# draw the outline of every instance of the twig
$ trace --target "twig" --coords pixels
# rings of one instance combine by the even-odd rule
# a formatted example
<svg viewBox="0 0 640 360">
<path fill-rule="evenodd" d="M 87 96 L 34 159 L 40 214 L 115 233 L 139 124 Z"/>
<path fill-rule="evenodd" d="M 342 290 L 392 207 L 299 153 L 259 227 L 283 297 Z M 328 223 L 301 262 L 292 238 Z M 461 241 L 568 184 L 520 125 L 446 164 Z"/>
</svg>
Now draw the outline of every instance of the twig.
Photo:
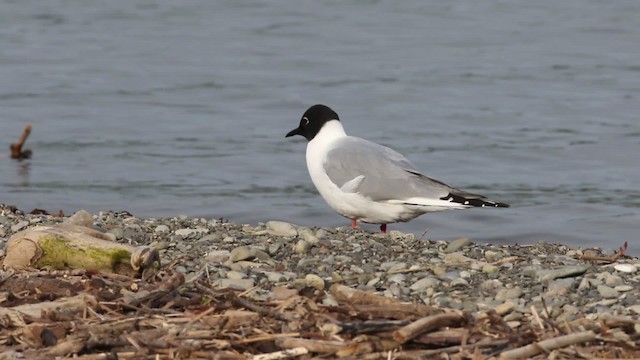
<svg viewBox="0 0 640 360">
<path fill-rule="evenodd" d="M 331 353 L 335 353 L 347 347 L 348 345 L 347 343 L 339 341 L 317 340 L 306 339 L 298 338 L 278 338 L 275 342 L 278 347 L 288 349 L 300 347 L 304 347 L 311 352 L 325 354 Z"/>
<path fill-rule="evenodd" d="M 230 296 L 232 302 L 237 305 L 253 311 L 263 316 L 267 316 L 282 321 L 292 321 L 293 317 L 287 314 L 280 313 L 253 303 L 248 300 L 232 295 Z"/>
<path fill-rule="evenodd" d="M 308 354 L 310 352 L 306 348 L 302 347 L 296 347 L 298 348 L 289 349 L 271 353 L 265 354 L 256 355 L 252 357 L 252 360 L 276 360 Z"/>
<path fill-rule="evenodd" d="M 29 123 L 24 129 L 17 143 L 10 144 L 11 154 L 11 158 L 16 159 L 25 159 L 30 158 L 32 154 L 32 150 L 26 150 L 22 151 L 23 146 L 31 132 L 32 127 Z"/>
<path fill-rule="evenodd" d="M 596 338 L 596 334 L 591 331 L 583 331 L 585 332 L 576 333 L 545 340 L 515 349 L 506 351 L 501 353 L 499 359 L 516 359 L 529 358 L 543 352 L 548 352 L 560 348 L 575 344 L 591 341 Z"/>
<path fill-rule="evenodd" d="M 594 261 L 600 261 L 608 263 L 612 263 L 616 262 L 619 258 L 626 256 L 625 253 L 628 247 L 628 243 L 625 241 L 624 243 L 614 255 L 610 256 L 598 256 L 586 255 L 582 255 L 578 257 L 579 260 Z"/>
<path fill-rule="evenodd" d="M 442 314 L 434 315 L 420 319 L 395 331 L 392 336 L 398 343 L 403 344 L 425 332 L 447 326 L 452 327 L 459 327 L 465 320 L 463 317 L 455 313 Z"/>
</svg>

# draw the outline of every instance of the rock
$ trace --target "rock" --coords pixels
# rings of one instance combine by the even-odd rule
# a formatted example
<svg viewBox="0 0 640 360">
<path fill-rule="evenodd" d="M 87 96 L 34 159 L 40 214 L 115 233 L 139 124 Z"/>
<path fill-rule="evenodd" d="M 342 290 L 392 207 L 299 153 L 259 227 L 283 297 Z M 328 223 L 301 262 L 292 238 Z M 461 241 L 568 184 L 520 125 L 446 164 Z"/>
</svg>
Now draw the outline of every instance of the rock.
<svg viewBox="0 0 640 360">
<path fill-rule="evenodd" d="M 238 280 L 246 278 L 247 276 L 245 273 L 237 271 L 229 271 L 226 273 L 226 277 L 229 279 L 234 280 Z"/>
<path fill-rule="evenodd" d="M 619 292 L 616 290 L 608 286 L 604 285 L 600 285 L 596 287 L 598 292 L 603 298 L 608 299 L 616 298 L 619 296 Z"/>
<path fill-rule="evenodd" d="M 308 242 L 304 240 L 299 240 L 294 247 L 294 251 L 298 254 L 306 254 L 309 250 L 311 248 L 311 244 Z"/>
<path fill-rule="evenodd" d="M 483 272 L 489 274 L 494 273 L 498 271 L 498 269 L 496 266 L 489 264 L 484 264 L 481 269 L 482 271 Z"/>
<path fill-rule="evenodd" d="M 460 264 L 468 262 L 472 262 L 476 260 L 470 258 L 466 256 L 461 252 L 454 252 L 446 255 L 445 255 L 443 260 L 445 264 Z"/>
<path fill-rule="evenodd" d="M 244 291 L 254 287 L 254 279 L 242 279 L 236 280 L 228 279 L 222 278 L 224 279 L 218 279 L 213 282 L 214 286 L 220 289 L 232 289 Z"/>
<path fill-rule="evenodd" d="M 316 237 L 310 229 L 305 229 L 307 230 L 301 233 L 303 234 L 301 234 L 304 240 L 313 245 L 316 244 L 318 244 L 320 240 L 318 239 L 320 238 Z"/>
<path fill-rule="evenodd" d="M 405 279 L 406 279 L 406 275 L 399 273 L 397 274 L 395 274 L 388 277 L 388 282 L 396 283 L 400 284 L 404 283 Z"/>
<path fill-rule="evenodd" d="M 417 292 L 422 291 L 427 288 L 432 288 L 438 285 L 439 281 L 439 280 L 433 277 L 427 276 L 417 281 L 413 284 L 410 286 L 410 290 Z"/>
<path fill-rule="evenodd" d="M 189 228 L 187 228 L 179 229 L 175 231 L 175 235 L 178 235 L 186 238 L 187 237 L 197 234 L 208 233 L 210 229 L 200 227 L 195 229 Z"/>
<path fill-rule="evenodd" d="M 640 315 L 640 304 L 636 304 L 638 305 L 633 305 L 628 307 L 628 309 L 629 311 L 638 315 Z"/>
<path fill-rule="evenodd" d="M 325 286 L 325 283 L 323 279 L 317 275 L 313 274 L 307 274 L 304 279 L 305 283 L 307 286 L 315 288 L 319 290 L 323 290 Z"/>
<path fill-rule="evenodd" d="M 450 242 L 443 252 L 447 254 L 449 254 L 457 251 L 465 246 L 466 246 L 472 243 L 471 240 L 465 237 L 459 237 Z"/>
<path fill-rule="evenodd" d="M 549 283 L 549 290 L 555 290 L 557 295 L 558 294 L 563 294 L 573 287 L 576 281 L 576 279 L 572 278 L 563 278 L 565 279 L 560 279 L 554 280 Z M 556 291 L 561 289 L 566 291 L 560 292 Z"/>
<path fill-rule="evenodd" d="M 227 261 L 230 257 L 231 253 L 227 250 L 215 250 L 217 251 L 213 251 L 209 252 L 205 259 L 207 262 L 216 263 L 223 263 Z"/>
<path fill-rule="evenodd" d="M 64 221 L 64 223 L 72 225 L 84 226 L 87 227 L 92 227 L 93 223 L 93 218 L 91 214 L 84 210 L 79 210 L 74 214 L 70 217 Z"/>
<path fill-rule="evenodd" d="M 12 232 L 17 232 L 25 228 L 29 225 L 29 222 L 27 221 L 20 221 L 20 222 L 10 227 Z"/>
<path fill-rule="evenodd" d="M 626 292 L 630 291 L 634 289 L 634 287 L 629 285 L 619 285 L 614 287 L 615 290 L 621 292 Z"/>
<path fill-rule="evenodd" d="M 293 225 L 289 223 L 280 221 L 269 221 L 265 224 L 267 228 L 272 235 L 278 236 L 282 236 L 293 237 L 298 235 L 297 231 Z"/>
<path fill-rule="evenodd" d="M 616 264 L 614 267 L 615 270 L 626 273 L 635 273 L 638 269 L 637 267 L 631 264 Z"/>
<path fill-rule="evenodd" d="M 480 289 L 484 291 L 491 292 L 492 292 L 503 287 L 503 283 L 500 280 L 496 279 L 489 279 L 491 280 L 486 280 L 481 283 L 480 285 Z"/>
<path fill-rule="evenodd" d="M 232 262 L 236 262 L 244 260 L 249 260 L 254 258 L 255 256 L 255 249 L 248 246 L 239 246 L 241 247 L 234 248 L 230 253 L 230 259 Z"/>
<path fill-rule="evenodd" d="M 451 287 L 465 287 L 469 285 L 468 281 L 466 279 L 462 278 L 457 278 L 453 280 L 452 280 L 449 285 Z"/>
<path fill-rule="evenodd" d="M 161 224 L 156 227 L 154 231 L 156 233 L 165 233 L 170 231 L 170 229 L 167 225 Z"/>
<path fill-rule="evenodd" d="M 405 269 L 407 268 L 407 264 L 403 262 L 393 261 L 389 261 L 381 264 L 379 268 L 383 271 L 390 272 L 396 271 L 400 269 Z"/>
<path fill-rule="evenodd" d="M 613 287 L 624 284 L 624 283 L 623 279 L 619 276 L 606 273 L 609 276 L 605 276 L 603 280 L 607 286 Z"/>
<path fill-rule="evenodd" d="M 503 289 L 499 290 L 495 297 L 496 302 L 497 301 L 504 302 L 505 300 L 512 299 L 516 299 L 521 297 L 522 295 L 522 290 L 521 288 L 516 286 L 516 287 L 508 289 Z"/>
<path fill-rule="evenodd" d="M 543 282 L 550 281 L 555 279 L 568 277 L 572 277 L 584 274 L 590 267 L 585 265 L 577 265 L 575 266 L 567 266 L 562 268 L 551 270 L 541 270 L 536 273 L 538 281 Z"/>
<path fill-rule="evenodd" d="M 484 255 L 485 259 L 489 262 L 494 262 L 500 258 L 501 258 L 500 253 L 494 251 L 488 250 L 489 251 L 485 251 Z"/>
</svg>

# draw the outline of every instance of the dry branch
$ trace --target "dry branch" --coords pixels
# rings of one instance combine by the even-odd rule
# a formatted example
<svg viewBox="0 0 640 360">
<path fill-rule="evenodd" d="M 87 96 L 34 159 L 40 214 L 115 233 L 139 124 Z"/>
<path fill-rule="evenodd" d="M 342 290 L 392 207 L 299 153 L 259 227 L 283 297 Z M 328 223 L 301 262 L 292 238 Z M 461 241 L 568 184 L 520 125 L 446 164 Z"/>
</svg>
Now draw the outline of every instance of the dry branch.
<svg viewBox="0 0 640 360">
<path fill-rule="evenodd" d="M 458 327 L 462 325 L 465 320 L 463 316 L 455 313 L 442 314 L 434 315 L 424 318 L 418 320 L 397 330 L 393 333 L 393 337 L 398 343 L 403 344 L 412 339 L 426 332 L 438 329 L 444 327 Z"/>
<path fill-rule="evenodd" d="M 31 124 L 28 124 L 24 129 L 17 143 L 14 143 L 10 145 L 11 154 L 11 158 L 16 159 L 25 159 L 30 158 L 32 154 L 32 150 L 21 150 L 31 132 L 32 128 Z"/>
<path fill-rule="evenodd" d="M 95 306 L 97 303 L 95 297 L 88 295 L 78 295 L 73 297 L 63 298 L 58 300 L 33 304 L 26 304 L 13 307 L 5 308 L 0 307 L 0 318 L 8 318 L 14 326 L 20 325 L 21 326 L 25 325 L 24 318 L 26 316 L 36 319 L 42 318 L 43 314 L 56 312 L 65 314 L 71 316 L 83 312 L 86 306 Z"/>
<path fill-rule="evenodd" d="M 548 352 L 552 350 L 557 349 L 576 344 L 591 341 L 596 338 L 596 334 L 591 331 L 582 332 L 571 334 L 545 340 L 515 349 L 506 351 L 500 354 L 500 359 L 519 359 L 532 357 L 542 352 Z"/>
</svg>

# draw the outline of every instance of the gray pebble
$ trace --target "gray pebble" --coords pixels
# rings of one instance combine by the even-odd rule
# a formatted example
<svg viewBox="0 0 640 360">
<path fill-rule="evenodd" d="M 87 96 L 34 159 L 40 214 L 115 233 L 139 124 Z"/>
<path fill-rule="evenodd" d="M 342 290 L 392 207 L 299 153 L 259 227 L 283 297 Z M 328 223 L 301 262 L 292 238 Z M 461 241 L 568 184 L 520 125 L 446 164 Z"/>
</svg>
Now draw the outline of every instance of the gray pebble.
<svg viewBox="0 0 640 360">
<path fill-rule="evenodd" d="M 312 287 L 320 290 L 324 289 L 325 283 L 323 279 L 317 275 L 313 274 L 307 274 L 304 279 L 306 286 Z"/>
<path fill-rule="evenodd" d="M 447 254 L 446 254 L 443 259 L 444 264 L 460 264 L 470 262 L 474 262 L 475 260 L 470 258 L 466 256 L 461 252 L 455 252 Z"/>
<path fill-rule="evenodd" d="M 208 254 L 205 258 L 206 261 L 213 263 L 223 263 L 229 260 L 231 254 L 230 251 L 226 250 L 216 250 L 208 253 Z"/>
<path fill-rule="evenodd" d="M 637 267 L 631 264 L 616 264 L 614 267 L 615 270 L 625 273 L 635 273 L 638 269 Z"/>
<path fill-rule="evenodd" d="M 186 238 L 187 237 L 198 234 L 207 233 L 209 232 L 209 229 L 200 227 L 195 229 L 189 228 L 185 228 L 179 229 L 175 231 L 175 235 L 182 236 Z"/>
<path fill-rule="evenodd" d="M 399 273 L 398 274 L 394 274 L 388 277 L 387 281 L 401 284 L 406 280 L 406 275 Z"/>
<path fill-rule="evenodd" d="M 115 239 L 120 240 L 124 238 L 124 229 L 121 227 L 117 227 L 109 230 L 108 233 L 114 234 L 113 235 L 117 238 Z"/>
<path fill-rule="evenodd" d="M 626 292 L 630 291 L 634 289 L 634 287 L 629 285 L 619 285 L 614 287 L 615 290 L 621 292 Z"/>
<path fill-rule="evenodd" d="M 227 278 L 233 280 L 238 280 L 246 278 L 247 276 L 245 273 L 237 271 L 232 271 L 234 270 L 226 272 L 226 276 Z"/>
<path fill-rule="evenodd" d="M 571 277 L 581 275 L 585 273 L 589 268 L 589 266 L 583 265 L 578 265 L 574 266 L 567 266 L 562 268 L 551 270 L 543 270 L 537 271 L 536 276 L 540 282 L 544 282 L 560 278 Z"/>
<path fill-rule="evenodd" d="M 603 298 L 608 299 L 616 298 L 619 296 L 619 292 L 616 290 L 608 286 L 604 285 L 600 285 L 596 287 L 598 292 Z"/>
<path fill-rule="evenodd" d="M 499 290 L 495 297 L 495 300 L 502 302 L 509 299 L 516 299 L 521 297 L 522 295 L 522 290 L 520 287 L 516 286 L 516 287 L 508 289 L 503 289 Z"/>
<path fill-rule="evenodd" d="M 466 279 L 462 278 L 457 278 L 453 280 L 452 280 L 449 285 L 451 287 L 465 287 L 469 285 L 468 281 Z"/>
<path fill-rule="evenodd" d="M 93 219 L 92 215 L 85 210 L 79 210 L 67 219 L 64 222 L 64 223 L 81 226 L 87 227 L 91 227 L 93 224 Z"/>
<path fill-rule="evenodd" d="M 269 221 L 265 224 L 270 233 L 276 236 L 283 236 L 292 237 L 297 236 L 298 232 L 292 224 L 286 222 L 278 221 Z"/>
<path fill-rule="evenodd" d="M 439 282 L 439 280 L 433 277 L 427 276 L 417 281 L 413 284 L 410 286 L 410 290 L 415 291 L 422 291 L 427 288 L 432 288 L 436 286 Z"/>
<path fill-rule="evenodd" d="M 170 229 L 167 225 L 161 224 L 156 227 L 154 231 L 156 233 L 165 233 L 170 231 Z"/>
<path fill-rule="evenodd" d="M 244 291 L 254 287 L 254 279 L 240 279 L 238 280 L 226 279 L 222 279 L 214 280 L 213 284 L 218 288 L 223 289 L 232 289 Z"/>
<path fill-rule="evenodd" d="M 308 242 L 304 240 L 300 240 L 295 244 L 294 251 L 298 254 L 306 254 L 309 250 L 311 248 L 311 244 Z"/>
<path fill-rule="evenodd" d="M 488 250 L 489 251 L 485 251 L 484 255 L 485 259 L 489 262 L 494 262 L 499 259 L 501 258 L 500 253 L 494 251 Z"/>
<path fill-rule="evenodd" d="M 29 225 L 29 222 L 27 221 L 20 221 L 20 222 L 10 227 L 12 232 L 17 232 L 25 228 Z"/>
<path fill-rule="evenodd" d="M 472 243 L 471 240 L 465 237 L 461 237 L 455 239 L 449 243 L 447 247 L 444 249 L 444 253 L 448 253 L 447 254 L 455 252 L 464 247 Z"/>
<path fill-rule="evenodd" d="M 244 260 L 249 260 L 254 258 L 255 256 L 255 249 L 248 246 L 239 246 L 241 247 L 234 248 L 230 253 L 230 259 L 232 262 L 236 262 Z"/>
</svg>

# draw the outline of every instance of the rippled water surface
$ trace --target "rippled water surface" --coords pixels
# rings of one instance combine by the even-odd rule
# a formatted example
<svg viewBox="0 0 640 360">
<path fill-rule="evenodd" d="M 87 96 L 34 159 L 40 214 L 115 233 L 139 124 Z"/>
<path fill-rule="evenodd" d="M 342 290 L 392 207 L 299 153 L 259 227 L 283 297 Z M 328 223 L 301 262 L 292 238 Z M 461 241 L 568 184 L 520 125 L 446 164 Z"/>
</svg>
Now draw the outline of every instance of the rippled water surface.
<svg viewBox="0 0 640 360">
<path fill-rule="evenodd" d="M 304 141 L 283 138 L 309 106 L 318 102 L 332 106 L 340 115 L 347 132 L 396 148 L 433 178 L 513 204 L 506 210 L 480 209 L 432 214 L 390 228 L 420 234 L 428 227 L 430 239 L 466 236 L 478 241 L 532 243 L 540 240 L 614 249 L 625 240 L 639 248 L 640 209 L 640 3 L 636 1 L 443 1 L 308 1 L 205 1 L 165 2 L 137 0 L 104 2 L 0 0 L 0 141 L 5 150 L 29 121 L 35 130 L 27 143 L 36 156 L 22 163 L 0 158 L 0 203 L 12 203 L 26 210 L 37 207 L 52 210 L 128 210 L 139 216 L 198 215 L 251 223 L 275 218 L 309 226 L 337 226 L 349 224 L 326 205 L 314 189 L 304 166 Z"/>
</svg>

